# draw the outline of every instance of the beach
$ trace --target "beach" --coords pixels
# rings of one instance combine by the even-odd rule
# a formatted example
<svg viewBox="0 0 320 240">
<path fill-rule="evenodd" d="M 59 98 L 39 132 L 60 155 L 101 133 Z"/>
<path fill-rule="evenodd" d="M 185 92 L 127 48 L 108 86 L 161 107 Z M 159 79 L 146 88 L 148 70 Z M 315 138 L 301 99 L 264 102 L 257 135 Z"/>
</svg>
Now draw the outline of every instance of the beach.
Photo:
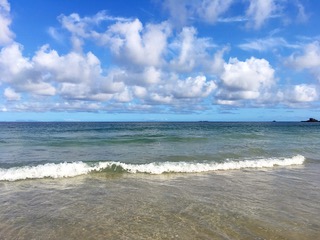
<svg viewBox="0 0 320 240">
<path fill-rule="evenodd" d="M 0 200 L 0 229 L 1 239 L 315 239 L 319 236 L 320 222 L 320 179 L 319 138 L 320 124 L 298 123 L 195 123 L 1 123 Z"/>
</svg>

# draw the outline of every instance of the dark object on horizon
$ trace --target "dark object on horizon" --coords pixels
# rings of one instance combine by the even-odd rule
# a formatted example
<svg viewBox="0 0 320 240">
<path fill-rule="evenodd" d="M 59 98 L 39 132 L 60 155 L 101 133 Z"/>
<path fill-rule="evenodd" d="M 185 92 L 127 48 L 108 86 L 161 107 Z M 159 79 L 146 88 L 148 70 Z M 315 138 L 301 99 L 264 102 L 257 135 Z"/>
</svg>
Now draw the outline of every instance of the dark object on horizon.
<svg viewBox="0 0 320 240">
<path fill-rule="evenodd" d="M 320 122 L 318 120 L 313 118 L 309 118 L 309 120 L 305 121 L 301 121 L 304 122 Z"/>
</svg>

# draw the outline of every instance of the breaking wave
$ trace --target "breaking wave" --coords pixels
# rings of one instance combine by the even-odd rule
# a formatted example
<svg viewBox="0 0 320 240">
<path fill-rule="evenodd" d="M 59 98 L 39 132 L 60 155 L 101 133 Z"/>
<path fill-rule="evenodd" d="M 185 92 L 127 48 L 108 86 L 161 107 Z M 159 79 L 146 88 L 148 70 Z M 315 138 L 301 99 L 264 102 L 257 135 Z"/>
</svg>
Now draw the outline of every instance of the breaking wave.
<svg viewBox="0 0 320 240">
<path fill-rule="evenodd" d="M 129 164 L 118 162 L 100 162 L 92 164 L 81 162 L 75 162 L 67 163 L 67 162 L 55 164 L 56 163 L 50 163 L 34 166 L 29 166 L 15 167 L 7 169 L 0 168 L 0 181 L 12 181 L 28 179 L 51 178 L 65 178 L 88 174 L 94 172 L 106 171 L 136 173 L 160 174 L 165 173 L 196 173 L 223 170 L 234 170 L 248 168 L 271 168 L 277 166 L 301 165 L 305 161 L 305 157 L 301 155 L 298 155 L 291 158 L 273 158 L 253 160 L 234 161 L 230 161 L 219 163 L 215 162 L 205 163 L 175 162 L 156 162 L 144 164 Z"/>
</svg>

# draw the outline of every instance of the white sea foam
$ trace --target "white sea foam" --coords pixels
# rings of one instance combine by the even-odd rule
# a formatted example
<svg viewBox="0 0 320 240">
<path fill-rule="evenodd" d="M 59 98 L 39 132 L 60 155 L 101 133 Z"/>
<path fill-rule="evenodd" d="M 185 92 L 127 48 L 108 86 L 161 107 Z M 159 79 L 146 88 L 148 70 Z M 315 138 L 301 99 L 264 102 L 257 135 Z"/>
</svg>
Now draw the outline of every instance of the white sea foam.
<svg viewBox="0 0 320 240">
<path fill-rule="evenodd" d="M 84 162 L 62 163 L 57 164 L 51 163 L 35 166 L 29 166 L 17 167 L 6 169 L 0 169 L 0 181 L 13 181 L 27 179 L 52 178 L 60 178 L 73 177 L 86 174 L 95 171 L 99 171 L 116 166 L 130 173 L 147 173 L 151 174 L 174 173 L 193 173 L 223 170 L 234 170 L 246 168 L 268 168 L 276 166 L 282 166 L 299 165 L 303 164 L 305 157 L 301 155 L 298 155 L 291 158 L 273 158 L 254 160 L 232 161 L 220 163 L 210 162 L 212 163 L 201 163 L 179 162 L 163 162 L 143 164 L 129 164 L 117 162 L 99 162 L 94 165 L 90 165 Z"/>
</svg>

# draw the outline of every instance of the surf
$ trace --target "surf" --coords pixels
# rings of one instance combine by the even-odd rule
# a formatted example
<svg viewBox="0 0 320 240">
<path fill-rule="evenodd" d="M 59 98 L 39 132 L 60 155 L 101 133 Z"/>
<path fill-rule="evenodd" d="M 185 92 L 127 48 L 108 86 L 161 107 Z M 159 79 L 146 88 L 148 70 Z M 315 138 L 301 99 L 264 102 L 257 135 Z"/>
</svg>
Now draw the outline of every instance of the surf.
<svg viewBox="0 0 320 240">
<path fill-rule="evenodd" d="M 99 162 L 95 163 L 75 162 L 49 163 L 33 166 L 26 166 L 7 168 L 9 169 L 0 168 L 0 181 L 13 181 L 29 179 L 54 178 L 52 179 L 74 177 L 95 172 L 101 172 L 105 171 L 112 172 L 125 172 L 134 174 L 138 173 L 153 174 L 176 173 L 197 173 L 215 171 L 221 171 L 247 169 L 272 168 L 278 166 L 285 166 L 300 165 L 304 163 L 305 157 L 301 155 L 297 155 L 289 158 L 270 158 L 252 159 L 236 161 L 237 160 L 225 161 L 220 163 L 214 162 L 207 162 L 203 163 L 199 162 L 155 162 L 143 164 L 131 164 L 119 162 Z"/>
</svg>

